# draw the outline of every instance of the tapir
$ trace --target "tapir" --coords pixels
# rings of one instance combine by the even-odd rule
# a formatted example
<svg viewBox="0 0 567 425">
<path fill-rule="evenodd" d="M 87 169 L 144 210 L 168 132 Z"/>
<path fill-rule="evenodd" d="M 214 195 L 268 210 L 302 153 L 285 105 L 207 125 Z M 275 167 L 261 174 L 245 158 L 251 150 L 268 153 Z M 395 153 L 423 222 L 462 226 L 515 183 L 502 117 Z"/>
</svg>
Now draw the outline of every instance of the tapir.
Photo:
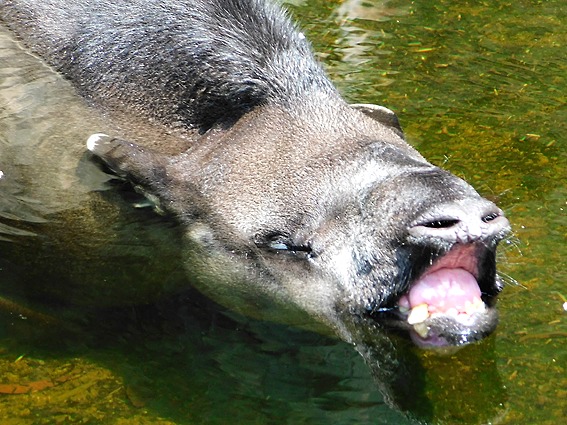
<svg viewBox="0 0 567 425">
<path fill-rule="evenodd" d="M 169 0 L 162 2 L 143 0 L 1 0 L 0 20 L 27 48 L 65 78 L 87 105 L 101 114 L 100 127 L 84 140 L 72 141 L 89 153 L 88 162 L 96 163 L 143 194 L 152 207 L 172 221 L 180 238 L 179 259 L 191 284 L 215 300 L 237 310 L 254 311 L 261 317 L 286 321 L 287 310 L 297 310 L 348 340 L 341 318 L 347 316 L 364 318 L 409 334 L 419 346 L 459 346 L 482 339 L 493 331 L 497 325 L 496 299 L 503 286 L 496 272 L 496 248 L 510 231 L 510 224 L 499 207 L 481 196 L 465 181 L 431 164 L 407 143 L 395 113 L 383 106 L 346 103 L 314 57 L 309 43 L 278 5 L 262 0 Z M 0 185 L 10 177 L 9 166 L 0 160 Z"/>
</svg>

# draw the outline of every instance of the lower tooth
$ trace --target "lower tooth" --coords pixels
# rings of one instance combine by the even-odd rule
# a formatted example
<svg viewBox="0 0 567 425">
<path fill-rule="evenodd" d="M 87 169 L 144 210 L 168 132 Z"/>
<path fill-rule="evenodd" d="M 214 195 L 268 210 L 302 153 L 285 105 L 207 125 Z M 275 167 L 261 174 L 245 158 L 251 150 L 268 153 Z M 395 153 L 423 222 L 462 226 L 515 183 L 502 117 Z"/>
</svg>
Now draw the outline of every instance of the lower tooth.
<svg viewBox="0 0 567 425">
<path fill-rule="evenodd" d="M 429 317 L 428 304 L 424 303 L 413 307 L 407 319 L 407 322 L 412 325 L 418 324 L 423 322 Z"/>
<path fill-rule="evenodd" d="M 485 310 L 485 305 L 483 301 L 479 298 L 475 298 L 472 302 L 468 301 L 465 304 L 465 313 L 468 315 L 472 315 L 472 314 L 477 312 L 481 312 Z"/>
<path fill-rule="evenodd" d="M 422 338 L 424 339 L 427 338 L 429 331 L 429 327 L 427 326 L 423 323 L 418 323 L 414 325 L 413 328 L 418 335 Z"/>
</svg>

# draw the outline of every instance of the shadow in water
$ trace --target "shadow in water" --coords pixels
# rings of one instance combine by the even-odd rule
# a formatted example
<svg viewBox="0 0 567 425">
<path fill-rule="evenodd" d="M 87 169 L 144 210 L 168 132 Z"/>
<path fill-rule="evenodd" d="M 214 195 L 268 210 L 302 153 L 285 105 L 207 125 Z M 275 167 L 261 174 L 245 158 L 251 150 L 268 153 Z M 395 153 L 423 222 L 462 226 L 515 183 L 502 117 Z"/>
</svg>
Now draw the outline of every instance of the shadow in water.
<svg viewBox="0 0 567 425">
<path fill-rule="evenodd" d="M 454 348 L 443 351 L 422 350 L 416 347 L 408 339 L 388 332 L 370 320 L 355 320 L 351 326 L 356 349 L 362 355 L 386 401 L 390 406 L 404 413 L 418 422 L 450 424 L 477 424 L 490 422 L 500 415 L 507 397 L 505 389 L 498 374 L 494 352 L 494 337 L 490 337 L 482 342 L 458 349 Z"/>
<path fill-rule="evenodd" d="M 11 349 L 47 361 L 56 360 L 52 376 L 62 367 L 58 361 L 67 364 L 78 358 L 86 359 L 102 371 L 111 371 L 115 384 L 99 383 L 100 388 L 109 387 L 94 397 L 83 396 L 108 422 L 119 409 L 108 402 L 110 394 L 135 411 L 143 410 L 176 423 L 282 423 L 282 417 L 288 423 L 381 423 L 385 424 L 422 423 L 469 424 L 484 423 L 496 417 L 505 397 L 492 354 L 492 339 L 450 355 L 442 356 L 414 348 L 409 340 L 385 333 L 374 322 L 353 319 L 349 325 L 356 347 L 337 340 L 286 326 L 250 320 L 227 311 L 195 292 L 190 291 L 155 304 L 126 308 L 112 308 L 84 311 L 81 325 L 42 328 L 12 321 L 10 337 L 17 333 L 18 342 Z M 62 407 L 54 403 L 44 414 L 55 415 Z M 57 397 L 55 388 L 43 390 L 46 395 L 53 390 L 52 399 L 64 401 L 65 395 Z M 86 374 L 87 366 L 76 366 L 72 375 Z M 66 382 L 67 386 L 76 391 L 73 382 Z M 85 407 L 83 419 L 90 419 Z M 76 388 L 86 384 L 78 379 Z"/>
</svg>

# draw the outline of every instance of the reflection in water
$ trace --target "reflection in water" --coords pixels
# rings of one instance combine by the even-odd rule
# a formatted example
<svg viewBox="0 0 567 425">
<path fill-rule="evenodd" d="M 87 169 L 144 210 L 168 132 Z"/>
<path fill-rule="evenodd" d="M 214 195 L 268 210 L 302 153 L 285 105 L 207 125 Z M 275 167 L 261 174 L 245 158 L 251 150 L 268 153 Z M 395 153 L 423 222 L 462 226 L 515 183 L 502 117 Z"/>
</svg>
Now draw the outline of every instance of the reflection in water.
<svg viewBox="0 0 567 425">
<path fill-rule="evenodd" d="M 372 57 L 378 53 L 388 54 L 379 48 L 384 46 L 384 39 L 390 36 L 382 31 L 370 29 L 364 26 L 364 21 L 369 21 L 373 23 L 387 21 L 395 17 L 407 14 L 407 10 L 401 7 L 394 7 L 389 0 L 371 3 L 360 0 L 349 0 L 340 4 L 335 11 L 336 19 L 339 25 L 340 34 L 336 41 L 337 48 L 333 50 L 335 54 L 340 54 L 340 61 L 344 64 L 353 72 L 367 65 Z M 387 80 L 384 79 L 383 85 L 387 85 Z"/>
<path fill-rule="evenodd" d="M 356 321 L 350 326 L 357 351 L 362 355 L 387 403 L 418 421 L 449 423 L 485 423 L 490 421 L 501 413 L 507 395 L 498 375 L 494 354 L 494 338 L 489 338 L 481 343 L 460 349 L 453 348 L 442 352 L 419 350 L 408 341 L 386 333 L 375 322 L 367 321 L 363 323 Z"/>
<path fill-rule="evenodd" d="M 285 417 L 292 423 L 358 423 L 397 424 L 412 423 L 388 406 L 428 423 L 434 418 L 443 423 L 484 423 L 497 415 L 505 399 L 492 356 L 493 339 L 461 350 L 449 357 L 418 351 L 406 340 L 386 334 L 373 323 L 352 322 L 347 326 L 352 330 L 356 351 L 352 346 L 335 340 L 279 325 L 249 320 L 222 309 L 195 292 L 188 293 L 153 304 L 129 309 L 99 309 L 94 317 L 83 317 L 82 328 L 60 326 L 56 329 L 18 326 L 18 343 L 10 349 L 28 354 L 20 362 L 21 376 L 13 384 L 34 385 L 40 376 L 50 387 L 36 393 L 38 406 L 43 405 L 44 413 L 62 411 L 72 418 L 93 419 L 102 414 L 110 418 L 125 415 L 138 418 L 139 412 L 128 408 L 128 404 L 148 409 L 156 415 L 158 424 L 166 418 L 177 423 L 192 423 L 190 418 L 206 418 L 205 423 L 267 421 Z M 17 399 L 11 399 L 11 409 L 21 409 Z M 47 406 L 47 399 L 60 401 L 61 405 Z M 68 404 L 69 399 L 78 403 L 79 407 Z M 97 391 L 85 391 L 96 384 Z M 35 358 L 52 359 L 39 363 Z"/>
</svg>

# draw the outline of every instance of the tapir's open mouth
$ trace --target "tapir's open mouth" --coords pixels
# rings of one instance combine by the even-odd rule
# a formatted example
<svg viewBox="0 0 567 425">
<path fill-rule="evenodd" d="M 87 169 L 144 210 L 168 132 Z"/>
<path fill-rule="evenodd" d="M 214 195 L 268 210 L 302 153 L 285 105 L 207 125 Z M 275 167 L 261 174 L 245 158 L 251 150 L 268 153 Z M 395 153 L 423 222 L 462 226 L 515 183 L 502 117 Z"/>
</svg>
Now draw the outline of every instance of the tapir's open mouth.
<svg viewBox="0 0 567 425">
<path fill-rule="evenodd" d="M 420 346 L 437 346 L 460 345 L 480 339 L 493 331 L 497 323 L 497 315 L 495 309 L 485 303 L 499 291 L 493 271 L 481 271 L 478 245 L 472 244 L 456 244 L 448 253 L 439 258 L 412 283 L 409 289 L 398 301 L 396 314 L 398 320 L 402 322 L 404 328 L 408 328 L 415 343 Z"/>
</svg>

